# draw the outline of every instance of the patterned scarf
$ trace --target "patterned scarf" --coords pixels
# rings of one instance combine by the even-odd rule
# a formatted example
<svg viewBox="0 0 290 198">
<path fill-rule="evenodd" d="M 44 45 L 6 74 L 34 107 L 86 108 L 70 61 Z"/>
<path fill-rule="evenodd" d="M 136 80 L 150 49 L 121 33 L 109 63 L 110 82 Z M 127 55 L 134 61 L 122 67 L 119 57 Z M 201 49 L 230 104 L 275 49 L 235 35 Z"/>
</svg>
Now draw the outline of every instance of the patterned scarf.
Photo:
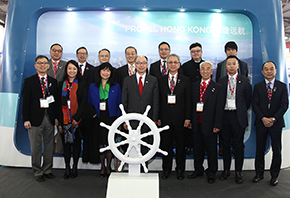
<svg viewBox="0 0 290 198">
<path fill-rule="evenodd" d="M 75 78 L 71 86 L 69 84 L 68 80 L 66 80 L 63 82 L 62 89 L 62 94 L 61 98 L 62 102 L 63 122 L 64 125 L 68 124 L 72 122 L 72 116 L 77 112 L 78 106 L 77 95 L 76 93 L 78 89 L 78 80 L 76 79 Z M 69 98 L 70 102 L 70 110 L 67 103 L 67 102 Z M 70 91 L 68 90 L 69 88 L 70 90 Z M 69 93 L 69 97 L 68 95 Z"/>
</svg>

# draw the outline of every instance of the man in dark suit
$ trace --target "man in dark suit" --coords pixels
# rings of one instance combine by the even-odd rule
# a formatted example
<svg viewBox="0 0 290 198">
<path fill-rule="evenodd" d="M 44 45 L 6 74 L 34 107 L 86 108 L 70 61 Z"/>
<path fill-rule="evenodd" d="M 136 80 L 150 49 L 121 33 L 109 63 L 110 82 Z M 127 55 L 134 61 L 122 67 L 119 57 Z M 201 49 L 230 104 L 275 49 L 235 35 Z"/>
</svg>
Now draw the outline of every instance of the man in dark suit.
<svg viewBox="0 0 290 198">
<path fill-rule="evenodd" d="M 177 72 L 180 67 L 180 57 L 175 54 L 170 54 L 167 59 L 168 70 L 169 74 L 158 79 L 159 84 L 160 96 L 160 114 L 158 122 L 158 126 L 164 126 L 169 125 L 169 129 L 161 133 L 161 149 L 168 152 L 167 156 L 162 155 L 162 168 L 163 170 L 162 179 L 167 179 L 172 169 L 173 153 L 173 146 L 175 141 L 176 151 L 176 165 L 177 179 L 180 180 L 184 179 L 184 174 L 186 157 L 185 152 L 185 132 L 184 127 L 188 127 L 190 123 L 191 113 L 190 86 L 190 80 L 185 76 Z"/>
<path fill-rule="evenodd" d="M 269 61 L 263 64 L 262 68 L 262 72 L 265 78 L 266 79 L 255 85 L 254 89 L 253 102 L 252 106 L 256 116 L 255 124 L 256 128 L 256 148 L 255 167 L 256 175 L 252 181 L 256 183 L 263 179 L 264 169 L 264 156 L 268 135 L 270 136 L 271 140 L 273 155 L 270 171 L 271 177 L 270 184 L 274 186 L 278 185 L 278 176 L 280 171 L 281 163 L 281 141 L 282 129 L 285 125 L 283 117 L 288 108 L 288 100 L 287 85 L 275 79 L 275 77 L 277 70 L 276 66 L 273 62 Z"/>
<path fill-rule="evenodd" d="M 244 182 L 241 174 L 244 158 L 244 146 L 243 142 L 245 129 L 248 125 L 247 111 L 250 106 L 252 94 L 252 87 L 250 83 L 248 78 L 238 74 L 239 65 L 237 56 L 228 56 L 226 62 L 226 66 L 228 74 L 227 76 L 221 78 L 219 82 L 223 87 L 226 97 L 226 101 L 224 110 L 224 114 L 222 130 L 221 132 L 223 137 L 223 154 L 224 170 L 221 175 L 220 180 L 226 180 L 230 176 L 231 154 L 231 147 L 235 148 L 235 177 L 236 183 L 240 184 Z"/>
<path fill-rule="evenodd" d="M 193 43 L 189 46 L 190 54 L 192 59 L 183 64 L 180 70 L 181 70 L 182 73 L 189 78 L 191 83 L 202 80 L 201 79 L 200 71 L 200 64 L 205 61 L 203 60 L 202 59 L 202 46 L 201 44 L 196 42 L 197 43 Z M 186 145 L 187 149 L 186 153 L 189 155 L 191 155 L 191 148 L 193 147 L 192 140 L 192 131 L 188 129 L 186 132 Z"/>
<path fill-rule="evenodd" d="M 104 48 L 99 51 L 99 53 L 98 58 L 100 62 L 100 64 L 107 62 L 111 61 L 110 60 L 110 51 L 108 49 Z M 98 67 L 99 66 L 92 68 L 89 75 L 87 84 L 90 85 L 92 83 L 94 83 L 99 80 L 98 78 L 99 74 Z"/>
<path fill-rule="evenodd" d="M 50 51 L 51 58 L 49 61 L 49 69 L 47 70 L 47 74 L 52 77 L 54 78 L 59 82 L 63 81 L 63 77 L 64 75 L 66 62 L 61 60 L 61 59 L 63 52 L 63 48 L 60 44 L 56 43 L 51 46 Z"/>
<path fill-rule="evenodd" d="M 227 56 L 236 56 L 238 52 L 238 48 L 237 44 L 233 41 L 228 41 L 230 42 L 227 42 L 224 48 L 225 52 Z M 218 82 L 220 78 L 226 76 L 227 72 L 226 67 L 226 60 L 223 61 L 217 64 L 216 78 L 216 82 Z M 243 76 L 248 77 L 248 67 L 247 63 L 238 59 L 239 66 L 238 73 Z"/>
<path fill-rule="evenodd" d="M 87 60 L 88 56 L 88 52 L 86 48 L 84 47 L 79 47 L 76 51 L 76 56 L 78 59 L 78 63 L 82 76 L 82 80 L 88 82 L 88 80 L 90 72 L 94 67 L 94 66 L 88 63 Z"/>
<path fill-rule="evenodd" d="M 39 55 L 35 60 L 35 67 L 38 73 L 34 75 L 25 79 L 22 92 L 23 100 L 23 110 L 22 117 L 23 115 L 24 126 L 28 131 L 31 149 L 31 160 L 33 172 L 36 180 L 40 182 L 44 181 L 44 176 L 50 179 L 55 177 L 51 172 L 53 157 L 53 152 L 54 144 L 53 140 L 54 134 L 54 125 L 59 125 L 56 118 L 57 112 L 57 100 L 57 81 L 53 78 L 47 75 L 47 71 L 49 67 L 48 58 L 45 56 Z M 43 155 L 43 162 L 41 166 L 42 146 L 42 142 L 44 146 Z"/>
<path fill-rule="evenodd" d="M 137 72 L 133 75 L 129 76 L 124 79 L 122 91 L 122 103 L 126 112 L 129 113 L 138 113 L 143 114 L 145 111 L 147 106 L 149 105 L 152 107 L 148 113 L 148 117 L 157 123 L 158 119 L 159 103 L 159 96 L 158 83 L 157 79 L 153 76 L 146 74 L 146 72 L 148 65 L 148 60 L 146 56 L 137 56 L 135 60 L 135 64 Z M 142 146 L 141 150 L 144 155 L 148 150 L 147 147 Z M 148 126 L 147 128 L 144 124 L 140 132 L 148 131 Z M 138 123 L 136 122 L 132 122 L 131 125 L 133 129 L 137 127 Z M 148 136 L 146 140 L 148 142 L 152 137 Z M 124 123 L 124 129 L 128 130 L 127 126 Z"/>
<path fill-rule="evenodd" d="M 207 150 L 208 168 L 206 174 L 208 178 L 209 183 L 215 183 L 215 175 L 218 169 L 217 148 L 217 133 L 221 130 L 222 126 L 223 118 L 223 114 L 225 102 L 224 90 L 221 85 L 211 80 L 211 77 L 213 73 L 213 64 L 208 61 L 200 63 L 200 73 L 202 77 L 201 81 L 193 83 L 191 88 L 192 92 L 192 97 L 193 105 L 192 120 L 192 124 L 194 147 L 194 171 L 191 175 L 187 175 L 189 179 L 193 179 L 199 176 L 202 176 L 204 171 L 203 163 L 204 161 L 204 154 Z"/>
<path fill-rule="evenodd" d="M 166 60 L 169 55 L 171 51 L 170 52 L 170 47 L 169 43 L 163 41 L 158 45 L 158 49 L 159 55 L 161 59 L 155 62 L 150 65 L 150 72 L 149 70 L 150 75 L 155 76 L 157 78 L 159 78 L 165 75 L 167 75 L 168 71 L 167 70 L 167 65 Z"/>
<path fill-rule="evenodd" d="M 136 48 L 132 46 L 128 46 L 125 50 L 125 56 L 128 63 L 124 65 L 117 69 L 117 75 L 118 79 L 117 79 L 119 84 L 122 89 L 123 85 L 123 82 L 125 77 L 130 76 L 134 74 L 135 74 L 136 67 L 135 66 L 135 59 L 137 56 L 137 52 Z"/>
</svg>

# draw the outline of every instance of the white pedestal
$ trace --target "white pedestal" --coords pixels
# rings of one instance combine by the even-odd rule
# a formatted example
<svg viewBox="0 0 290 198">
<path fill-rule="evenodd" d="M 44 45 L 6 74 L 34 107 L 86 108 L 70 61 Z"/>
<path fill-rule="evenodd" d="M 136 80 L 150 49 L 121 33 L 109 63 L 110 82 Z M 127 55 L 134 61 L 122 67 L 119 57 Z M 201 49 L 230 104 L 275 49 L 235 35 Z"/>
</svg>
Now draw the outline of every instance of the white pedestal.
<svg viewBox="0 0 290 198">
<path fill-rule="evenodd" d="M 158 198 L 159 196 L 159 180 L 158 173 L 142 173 L 141 172 L 139 176 L 131 176 L 130 177 L 128 173 L 117 173 L 113 172 L 110 176 L 108 182 L 107 191 L 107 193 L 106 197 L 109 198 L 137 198 L 135 197 L 142 198 Z"/>
</svg>

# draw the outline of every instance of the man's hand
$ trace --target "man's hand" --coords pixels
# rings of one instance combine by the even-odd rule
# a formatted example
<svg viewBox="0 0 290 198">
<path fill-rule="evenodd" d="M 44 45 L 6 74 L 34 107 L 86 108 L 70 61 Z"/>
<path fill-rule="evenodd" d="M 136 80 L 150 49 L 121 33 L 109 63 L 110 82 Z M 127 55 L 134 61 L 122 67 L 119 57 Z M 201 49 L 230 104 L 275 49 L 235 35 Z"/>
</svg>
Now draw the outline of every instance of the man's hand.
<svg viewBox="0 0 290 198">
<path fill-rule="evenodd" d="M 214 133 L 218 133 L 220 130 L 221 129 L 215 128 L 213 130 Z"/>
<path fill-rule="evenodd" d="M 58 126 L 59 124 L 57 119 L 55 119 L 55 126 Z"/>
<path fill-rule="evenodd" d="M 263 117 L 262 120 L 265 127 L 269 127 L 268 128 L 273 126 L 274 122 L 272 118 L 269 118 Z"/>
<path fill-rule="evenodd" d="M 123 126 L 125 130 L 128 130 L 128 125 L 127 127 L 126 123 L 124 123 Z"/>
<path fill-rule="evenodd" d="M 73 119 L 72 123 L 72 127 L 75 127 L 78 123 Z"/>
<path fill-rule="evenodd" d="M 157 122 L 157 126 L 159 126 L 160 128 L 161 124 L 161 120 L 159 119 Z"/>
<path fill-rule="evenodd" d="M 31 124 L 30 121 L 26 121 L 24 122 L 24 126 L 26 129 L 30 129 L 31 128 Z"/>
<path fill-rule="evenodd" d="M 190 120 L 185 120 L 184 125 L 184 127 L 188 127 L 190 123 Z"/>
</svg>

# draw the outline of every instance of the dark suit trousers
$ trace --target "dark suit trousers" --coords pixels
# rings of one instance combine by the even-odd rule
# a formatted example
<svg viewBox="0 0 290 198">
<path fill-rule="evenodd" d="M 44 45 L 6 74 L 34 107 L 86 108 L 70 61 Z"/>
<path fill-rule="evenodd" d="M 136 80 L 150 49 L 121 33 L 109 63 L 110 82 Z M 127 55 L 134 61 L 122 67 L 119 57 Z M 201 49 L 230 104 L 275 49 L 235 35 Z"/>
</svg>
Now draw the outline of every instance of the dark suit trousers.
<svg viewBox="0 0 290 198">
<path fill-rule="evenodd" d="M 234 154 L 235 158 L 235 171 L 237 172 L 241 172 L 242 170 L 244 158 L 244 144 L 243 144 L 245 128 L 242 128 L 239 124 L 236 111 L 225 111 L 224 116 L 223 126 L 221 131 L 223 138 L 223 154 L 224 170 L 230 170 L 231 162 L 231 146 L 236 149 Z M 233 139 L 233 145 L 232 143 L 231 145 L 232 141 Z"/>
<path fill-rule="evenodd" d="M 45 114 L 42 122 L 40 126 L 37 127 L 33 126 L 28 131 L 31 149 L 31 158 L 32 168 L 34 175 L 34 176 L 38 176 L 51 173 L 52 164 L 53 160 L 53 155 L 54 143 L 53 139 L 54 135 L 54 127 L 51 123 L 47 114 Z M 44 148 L 43 153 L 43 163 L 41 167 L 42 145 L 42 140 Z"/>
<path fill-rule="evenodd" d="M 217 149 L 217 134 L 212 133 L 214 134 L 208 136 L 204 135 L 202 131 L 201 123 L 198 123 L 198 131 L 193 133 L 194 151 L 193 155 L 194 157 L 194 166 L 195 170 L 198 174 L 202 174 L 204 171 L 203 163 L 204 161 L 204 156 L 205 150 L 207 151 L 208 163 L 208 168 L 206 173 L 208 177 L 214 177 L 216 173 L 218 168 Z"/>
<path fill-rule="evenodd" d="M 270 173 L 272 177 L 278 177 L 280 171 L 281 161 L 281 142 L 282 128 L 267 128 L 263 126 L 256 126 L 256 149 L 255 166 L 256 174 L 259 175 L 263 175 L 264 171 L 265 162 L 264 159 L 266 144 L 268 136 L 270 136 L 271 140 L 272 151 L 273 153 L 272 161 L 270 169 Z"/>
<path fill-rule="evenodd" d="M 185 169 L 185 161 L 186 157 L 185 150 L 185 128 L 182 126 L 175 126 L 172 124 L 169 125 L 170 129 L 169 130 L 163 131 L 161 133 L 161 149 L 168 152 L 167 156 L 162 155 L 162 165 L 163 171 L 166 171 L 171 172 L 172 168 L 172 164 L 174 152 L 173 153 L 174 143 L 175 141 L 176 151 L 176 170 L 181 170 L 183 173 Z"/>
</svg>

